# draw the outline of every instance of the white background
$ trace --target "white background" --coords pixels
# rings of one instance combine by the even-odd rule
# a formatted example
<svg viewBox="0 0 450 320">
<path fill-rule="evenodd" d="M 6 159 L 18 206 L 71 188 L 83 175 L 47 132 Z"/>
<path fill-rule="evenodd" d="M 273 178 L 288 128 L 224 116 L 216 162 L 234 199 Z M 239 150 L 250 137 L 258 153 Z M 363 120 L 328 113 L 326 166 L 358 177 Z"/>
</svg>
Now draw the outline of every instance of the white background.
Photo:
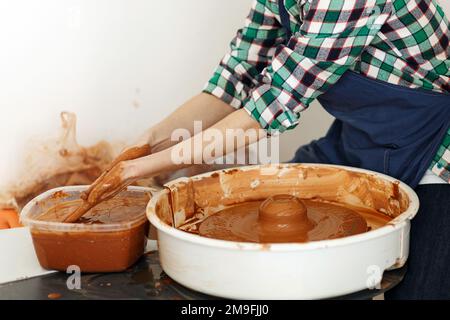
<svg viewBox="0 0 450 320">
<path fill-rule="evenodd" d="M 39 0 L 0 0 L 0 145 L 0 188 L 14 178 L 17 168 L 21 163 L 25 142 L 34 136 L 55 136 L 59 126 L 59 112 L 63 110 L 75 111 L 79 118 L 79 139 L 82 144 L 92 144 L 103 138 L 112 141 L 133 139 L 144 130 L 164 117 L 185 100 L 199 92 L 222 56 L 235 32 L 241 26 L 250 6 L 251 0 L 175 0 L 165 1 L 143 0 Z M 282 160 L 290 159 L 297 146 L 323 134 L 332 120 L 315 102 L 304 115 L 301 125 L 295 130 L 282 136 Z M 445 9 L 450 12 L 450 3 L 445 0 Z"/>
</svg>

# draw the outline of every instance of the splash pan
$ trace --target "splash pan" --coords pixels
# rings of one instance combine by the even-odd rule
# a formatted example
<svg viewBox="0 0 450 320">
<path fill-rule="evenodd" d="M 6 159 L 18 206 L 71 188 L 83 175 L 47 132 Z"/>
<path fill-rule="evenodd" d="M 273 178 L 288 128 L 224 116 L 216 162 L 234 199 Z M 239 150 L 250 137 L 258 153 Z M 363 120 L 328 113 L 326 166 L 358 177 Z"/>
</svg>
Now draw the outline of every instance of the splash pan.
<svg viewBox="0 0 450 320">
<path fill-rule="evenodd" d="M 417 213 L 419 202 L 416 193 L 406 185 L 388 176 L 366 170 L 340 166 L 309 164 L 284 164 L 280 165 L 251 166 L 213 172 L 189 178 L 178 179 L 167 184 L 165 189 L 152 198 L 147 207 L 147 217 L 157 229 L 161 265 L 165 272 L 176 281 L 194 290 L 221 297 L 240 299 L 309 299 L 328 298 L 348 294 L 375 286 L 382 280 L 383 271 L 403 266 L 408 258 L 410 221 Z M 388 224 L 374 230 L 344 238 L 303 243 L 256 243 L 227 241 L 208 238 L 194 234 L 197 223 L 223 209 L 246 201 L 262 200 L 274 194 L 289 194 L 305 199 L 317 199 L 367 209 L 373 209 L 392 218 Z"/>
</svg>

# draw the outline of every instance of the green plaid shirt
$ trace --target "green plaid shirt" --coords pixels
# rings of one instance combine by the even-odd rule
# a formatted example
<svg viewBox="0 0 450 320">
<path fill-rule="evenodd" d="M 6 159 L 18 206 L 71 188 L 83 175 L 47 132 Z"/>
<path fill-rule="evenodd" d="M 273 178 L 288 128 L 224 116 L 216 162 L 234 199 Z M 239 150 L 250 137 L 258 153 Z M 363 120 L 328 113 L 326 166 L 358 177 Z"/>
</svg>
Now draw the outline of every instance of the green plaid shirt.
<svg viewBox="0 0 450 320">
<path fill-rule="evenodd" d="M 231 49 L 222 60 L 203 91 L 214 95 L 236 108 L 244 107 L 269 133 L 276 134 L 295 127 L 299 121 L 301 111 L 305 110 L 313 100 L 338 81 L 347 70 L 352 70 L 369 77 L 412 88 L 421 88 L 438 92 L 450 92 L 450 74 L 449 23 L 442 9 L 435 0 L 284 0 L 289 15 L 293 36 L 288 40 L 286 31 L 281 25 L 277 0 L 254 0 L 244 28 L 240 29 L 230 45 Z M 435 174 L 450 182 L 450 128 L 430 167 Z"/>
</svg>

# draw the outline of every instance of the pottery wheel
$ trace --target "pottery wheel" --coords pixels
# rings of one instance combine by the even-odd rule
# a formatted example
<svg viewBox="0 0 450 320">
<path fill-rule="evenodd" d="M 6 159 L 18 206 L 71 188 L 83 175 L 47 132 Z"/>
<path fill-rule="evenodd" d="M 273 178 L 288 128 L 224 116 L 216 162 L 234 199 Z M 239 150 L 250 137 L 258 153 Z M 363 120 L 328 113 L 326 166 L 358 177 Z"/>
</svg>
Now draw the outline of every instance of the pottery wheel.
<svg viewBox="0 0 450 320">
<path fill-rule="evenodd" d="M 301 217 L 301 213 L 297 215 L 303 220 L 299 222 L 299 228 L 291 228 L 292 218 L 283 206 L 275 202 L 268 204 L 276 207 L 272 210 L 279 212 L 283 211 L 282 215 L 278 215 L 269 223 L 273 223 L 272 232 L 266 230 L 266 226 L 261 219 L 261 208 L 267 208 L 267 199 L 265 202 L 257 201 L 243 203 L 223 210 L 205 219 L 199 226 L 199 235 L 210 238 L 233 241 L 266 243 L 301 242 L 340 238 L 366 232 L 368 229 L 366 220 L 358 212 L 346 207 L 334 204 L 308 200 L 302 200 L 297 210 L 304 210 L 305 217 Z M 301 229 L 307 223 L 306 230 Z M 301 209 L 302 204 L 307 209 Z M 289 197 L 284 195 L 280 197 Z"/>
</svg>

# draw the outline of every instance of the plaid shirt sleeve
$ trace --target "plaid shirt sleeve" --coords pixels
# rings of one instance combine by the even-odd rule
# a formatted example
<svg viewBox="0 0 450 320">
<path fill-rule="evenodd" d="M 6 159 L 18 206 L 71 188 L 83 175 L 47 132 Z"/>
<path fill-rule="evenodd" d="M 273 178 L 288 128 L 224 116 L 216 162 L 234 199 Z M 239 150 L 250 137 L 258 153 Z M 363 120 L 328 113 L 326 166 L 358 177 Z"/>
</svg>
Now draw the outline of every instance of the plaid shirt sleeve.
<svg viewBox="0 0 450 320">
<path fill-rule="evenodd" d="M 261 71 L 269 65 L 277 47 L 285 42 L 285 33 L 275 15 L 270 9 L 272 5 L 273 0 L 254 0 L 249 14 L 246 19 L 244 28 L 238 30 L 237 34 L 230 44 L 230 52 L 226 54 L 215 71 L 213 76 L 209 81 L 203 91 L 214 95 L 236 108 L 240 108 L 248 98 L 250 90 L 261 82 Z"/>
<path fill-rule="evenodd" d="M 277 133 L 293 127 L 297 124 L 300 117 L 300 112 L 307 108 L 310 103 L 338 80 L 351 66 L 361 54 L 364 48 L 369 45 L 391 13 L 391 1 L 367 0 L 313 0 L 303 4 L 303 20 L 299 31 L 293 35 L 287 46 L 282 45 L 278 47 L 270 66 L 264 70 L 262 83 L 253 90 L 245 108 L 261 125 L 271 133 Z"/>
<path fill-rule="evenodd" d="M 310 103 L 331 86 L 352 66 L 364 50 L 372 41 L 390 15 L 392 7 L 392 0 L 305 0 L 296 2 L 303 18 L 300 28 L 292 37 L 287 44 L 279 44 L 276 48 L 270 64 L 262 70 L 260 75 L 253 78 L 259 81 L 251 90 L 247 99 L 241 100 L 249 114 L 258 121 L 262 127 L 272 134 L 276 134 L 295 127 L 298 123 L 300 116 L 300 112 L 307 108 Z M 222 80 L 232 85 L 226 78 L 233 75 L 232 69 Z"/>
</svg>

